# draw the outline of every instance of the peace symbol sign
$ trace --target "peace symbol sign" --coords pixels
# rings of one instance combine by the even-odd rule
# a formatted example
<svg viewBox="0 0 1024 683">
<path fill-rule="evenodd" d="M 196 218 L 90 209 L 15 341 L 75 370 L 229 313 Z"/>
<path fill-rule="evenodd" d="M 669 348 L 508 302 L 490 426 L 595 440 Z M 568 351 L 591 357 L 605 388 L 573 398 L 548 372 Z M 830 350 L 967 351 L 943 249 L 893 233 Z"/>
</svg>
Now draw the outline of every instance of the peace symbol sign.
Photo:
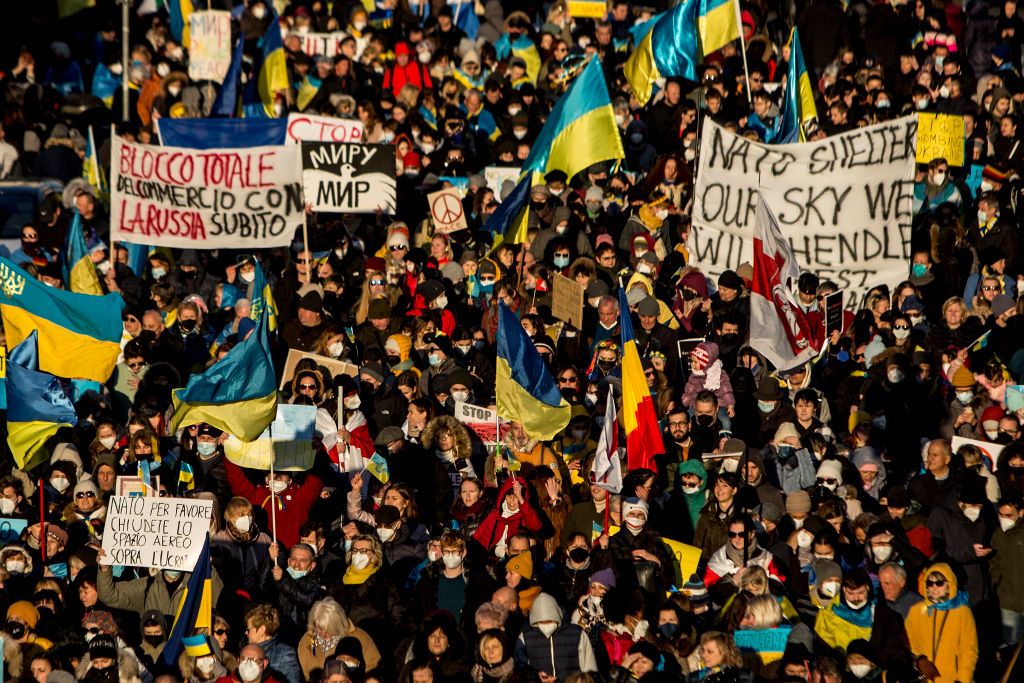
<svg viewBox="0 0 1024 683">
<path fill-rule="evenodd" d="M 434 199 L 431 208 L 433 215 L 437 221 L 443 224 L 451 224 L 456 222 L 462 217 L 462 206 L 461 202 L 456 196 L 446 193 L 440 195 Z"/>
</svg>

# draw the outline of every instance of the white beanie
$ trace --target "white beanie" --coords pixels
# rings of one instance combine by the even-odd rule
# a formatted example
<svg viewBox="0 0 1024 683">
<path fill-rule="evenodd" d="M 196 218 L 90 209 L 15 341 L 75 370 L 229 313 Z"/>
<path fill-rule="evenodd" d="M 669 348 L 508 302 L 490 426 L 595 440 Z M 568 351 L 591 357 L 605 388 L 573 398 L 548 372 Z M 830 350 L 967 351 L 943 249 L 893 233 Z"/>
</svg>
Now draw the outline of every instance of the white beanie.
<svg viewBox="0 0 1024 683">
<path fill-rule="evenodd" d="M 646 519 L 649 513 L 649 507 L 646 501 L 639 498 L 628 498 L 623 500 L 621 507 L 621 514 L 622 518 L 626 517 L 633 511 L 641 511 Z"/>
<path fill-rule="evenodd" d="M 842 481 L 842 469 L 840 463 L 835 460 L 825 460 L 820 465 L 816 475 L 818 478 L 827 479 L 829 478 L 834 479 L 841 483 Z"/>
</svg>

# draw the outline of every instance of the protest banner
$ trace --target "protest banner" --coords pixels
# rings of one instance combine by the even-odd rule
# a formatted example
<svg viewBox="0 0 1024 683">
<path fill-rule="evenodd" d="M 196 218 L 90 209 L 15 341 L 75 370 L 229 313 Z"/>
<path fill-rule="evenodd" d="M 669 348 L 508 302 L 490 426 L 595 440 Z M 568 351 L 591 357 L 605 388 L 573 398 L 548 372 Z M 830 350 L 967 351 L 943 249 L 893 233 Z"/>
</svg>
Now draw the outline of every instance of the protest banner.
<svg viewBox="0 0 1024 683">
<path fill-rule="evenodd" d="M 18 541 L 22 533 L 27 527 L 28 523 L 26 519 L 6 518 L 0 518 L 0 545 L 4 545 Z"/>
<path fill-rule="evenodd" d="M 309 114 L 290 113 L 287 122 L 287 141 L 295 143 L 306 141 L 313 142 L 357 143 L 362 140 L 365 128 L 363 123 L 357 119 L 347 119 Z"/>
<path fill-rule="evenodd" d="M 278 390 L 283 390 L 292 380 L 296 366 L 302 358 L 311 358 L 319 365 L 328 369 L 332 377 L 339 375 L 347 375 L 358 379 L 358 366 L 349 363 L 307 352 L 303 352 L 295 349 L 289 349 Z"/>
<path fill-rule="evenodd" d="M 101 545 L 106 554 L 98 560 L 104 565 L 117 565 L 186 571 L 192 571 L 203 548 L 210 526 L 213 501 L 194 498 L 164 498 L 148 496 L 111 496 L 108 502 L 106 521 Z"/>
<path fill-rule="evenodd" d="M 316 211 L 355 213 L 373 213 L 378 210 L 393 214 L 396 204 L 395 153 L 392 145 L 371 145 L 325 142 L 302 142 L 302 180 L 306 199 Z"/>
<path fill-rule="evenodd" d="M 603 0 L 569 0 L 568 5 L 568 15 L 575 19 L 587 18 L 592 19 L 603 19 L 607 13 L 607 3 Z"/>
<path fill-rule="evenodd" d="M 827 296 L 825 300 L 825 323 L 826 337 L 833 331 L 843 332 L 843 312 L 844 308 L 843 301 L 844 297 L 842 291 L 837 291 Z"/>
<path fill-rule="evenodd" d="M 278 403 L 275 420 L 255 441 L 245 442 L 231 435 L 223 443 L 226 458 L 239 467 L 268 471 L 273 461 L 273 470 L 282 472 L 307 471 L 312 467 L 315 453 L 313 447 L 314 426 L 317 411 L 316 406 L 284 404 Z"/>
<path fill-rule="evenodd" d="M 194 11 L 189 17 L 191 41 L 188 72 L 190 78 L 196 81 L 206 80 L 222 82 L 229 69 L 232 56 L 231 51 L 231 13 L 227 11 L 215 10 Z"/>
<path fill-rule="evenodd" d="M 1006 445 L 957 436 L 951 438 L 951 448 L 954 454 L 963 446 L 973 446 L 979 449 L 988 466 L 989 470 L 993 472 L 997 471 L 998 465 L 998 458 Z"/>
<path fill-rule="evenodd" d="M 346 33 L 338 31 L 329 33 L 315 33 L 297 34 L 300 40 L 302 52 L 311 57 L 320 55 L 333 58 L 339 54 L 342 41 L 347 37 Z"/>
<path fill-rule="evenodd" d="M 676 572 L 674 586 L 682 586 L 696 570 L 701 556 L 701 549 L 675 540 L 663 537 L 662 539 L 675 559 L 675 568 Z"/>
<path fill-rule="evenodd" d="M 450 188 L 427 194 L 427 198 L 435 233 L 450 233 L 468 227 L 460 193 Z"/>
<path fill-rule="evenodd" d="M 916 162 L 926 164 L 937 158 L 944 158 L 950 166 L 963 166 L 965 162 L 965 129 L 963 116 L 920 112 L 918 118 Z"/>
<path fill-rule="evenodd" d="M 584 297 L 585 288 L 574 280 L 555 272 L 552 282 L 552 303 L 551 310 L 554 317 L 572 325 L 578 330 L 582 328 Z"/>
<path fill-rule="evenodd" d="M 763 663 L 769 663 L 781 659 L 785 651 L 789 636 L 792 630 L 791 626 L 780 626 L 775 628 L 761 629 L 738 629 L 734 631 L 734 642 L 742 655 L 757 655 Z"/>
<path fill-rule="evenodd" d="M 457 420 L 479 436 L 482 442 L 487 445 L 493 445 L 497 443 L 496 434 L 500 423 L 501 438 L 504 439 L 510 428 L 510 422 L 503 419 L 499 420 L 495 410 L 462 402 L 456 402 L 454 414 Z"/>
<path fill-rule="evenodd" d="M 506 180 L 510 180 L 514 186 L 518 181 L 522 170 L 518 167 L 490 166 L 484 168 L 484 175 L 486 186 L 494 192 L 500 202 L 502 185 Z"/>
<path fill-rule="evenodd" d="M 155 146 L 133 143 L 114 135 L 111 157 L 111 240 L 156 246 L 201 249 L 250 249 L 289 246 L 305 218 L 302 190 L 301 152 L 293 145 L 204 150 Z"/>
<path fill-rule="evenodd" d="M 814 142 L 784 145 L 764 145 L 733 134 L 709 119 L 704 127 L 694 202 L 693 225 L 689 242 L 691 261 L 712 279 L 744 262 L 752 262 L 753 232 L 759 189 L 791 244 L 801 270 L 815 271 L 822 280 L 831 280 L 847 291 L 847 306 L 855 305 L 869 287 L 882 283 L 892 286 L 905 277 L 910 256 L 910 237 L 913 203 L 917 119 L 913 116 L 862 128 Z"/>
</svg>

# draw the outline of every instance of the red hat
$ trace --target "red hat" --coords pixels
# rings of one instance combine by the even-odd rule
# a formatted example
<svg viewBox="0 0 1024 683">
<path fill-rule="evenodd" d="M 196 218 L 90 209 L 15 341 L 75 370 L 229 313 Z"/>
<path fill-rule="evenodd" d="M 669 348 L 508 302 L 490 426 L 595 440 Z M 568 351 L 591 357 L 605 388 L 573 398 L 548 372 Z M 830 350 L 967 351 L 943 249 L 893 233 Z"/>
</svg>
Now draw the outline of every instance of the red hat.
<svg viewBox="0 0 1024 683">
<path fill-rule="evenodd" d="M 409 44 L 403 41 L 399 42 L 395 45 L 394 52 L 396 56 L 401 55 L 411 55 Z"/>
<path fill-rule="evenodd" d="M 379 257 L 370 257 L 365 260 L 365 271 L 371 271 L 383 273 L 386 272 L 386 264 L 383 258 Z"/>
<path fill-rule="evenodd" d="M 419 168 L 421 165 L 421 158 L 419 154 L 414 151 L 408 151 L 403 158 L 403 162 L 406 168 Z"/>
<path fill-rule="evenodd" d="M 994 405 L 986 408 L 981 415 L 981 423 L 984 429 L 985 422 L 992 422 L 997 425 L 1000 420 L 1004 415 L 1004 410 Z"/>
</svg>

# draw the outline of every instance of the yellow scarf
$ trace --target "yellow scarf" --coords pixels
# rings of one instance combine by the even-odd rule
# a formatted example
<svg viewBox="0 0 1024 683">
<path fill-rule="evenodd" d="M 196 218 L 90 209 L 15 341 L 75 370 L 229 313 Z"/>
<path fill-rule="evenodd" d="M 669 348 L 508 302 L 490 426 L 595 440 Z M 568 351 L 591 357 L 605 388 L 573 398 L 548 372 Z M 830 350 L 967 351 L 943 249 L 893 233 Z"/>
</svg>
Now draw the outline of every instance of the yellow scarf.
<svg viewBox="0 0 1024 683">
<path fill-rule="evenodd" d="M 357 569 L 350 565 L 347 569 L 343 577 L 343 583 L 347 585 L 357 585 L 363 583 L 379 569 L 379 567 L 369 566 L 361 570 Z"/>
</svg>

